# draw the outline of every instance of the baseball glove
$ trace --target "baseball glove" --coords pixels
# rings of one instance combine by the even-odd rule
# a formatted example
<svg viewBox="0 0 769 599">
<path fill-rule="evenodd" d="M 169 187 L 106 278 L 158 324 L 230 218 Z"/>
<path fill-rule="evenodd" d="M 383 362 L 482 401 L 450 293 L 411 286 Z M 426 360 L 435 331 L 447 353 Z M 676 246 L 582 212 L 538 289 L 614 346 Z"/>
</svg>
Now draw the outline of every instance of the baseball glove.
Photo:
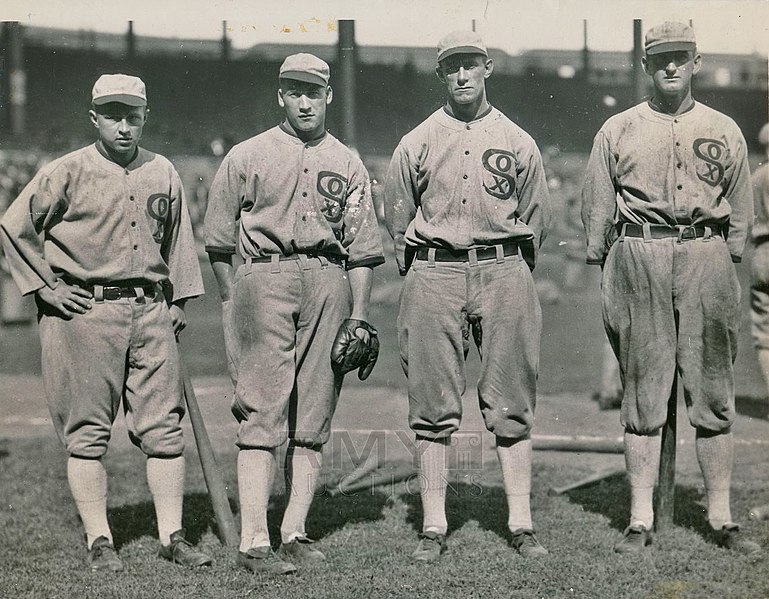
<svg viewBox="0 0 769 599">
<path fill-rule="evenodd" d="M 364 380 L 369 376 L 377 360 L 380 346 L 376 329 L 365 321 L 354 319 L 346 319 L 339 328 L 331 349 L 331 361 L 332 367 L 337 374 L 343 375 L 358 368 L 358 379 Z M 355 333 L 359 327 L 370 333 L 368 343 L 361 340 Z"/>
</svg>

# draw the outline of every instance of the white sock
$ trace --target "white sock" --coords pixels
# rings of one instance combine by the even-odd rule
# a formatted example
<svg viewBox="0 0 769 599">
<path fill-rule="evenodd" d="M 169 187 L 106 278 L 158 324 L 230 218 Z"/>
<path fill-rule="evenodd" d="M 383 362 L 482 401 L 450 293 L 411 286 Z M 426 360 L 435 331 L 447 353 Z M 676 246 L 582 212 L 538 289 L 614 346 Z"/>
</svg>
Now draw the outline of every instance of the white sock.
<svg viewBox="0 0 769 599">
<path fill-rule="evenodd" d="M 533 529 L 530 508 L 531 476 L 532 456 L 532 444 L 530 438 L 521 439 L 511 443 L 507 442 L 501 443 L 498 437 L 496 449 L 501 468 L 509 512 L 508 519 L 508 527 L 511 532 L 520 529 Z"/>
<path fill-rule="evenodd" d="M 714 529 L 719 530 L 726 524 L 732 523 L 730 508 L 730 486 L 732 471 L 734 448 L 732 432 L 709 436 L 701 436 L 698 431 L 696 438 L 696 453 L 703 475 L 708 501 L 708 520 Z"/>
<path fill-rule="evenodd" d="M 445 499 L 447 483 L 446 448 L 450 441 L 449 437 L 434 440 L 424 439 L 417 439 L 417 448 L 420 458 L 420 475 L 421 495 L 423 511 L 423 532 L 431 531 L 440 534 L 447 534 L 447 520 L 445 510 Z"/>
<path fill-rule="evenodd" d="M 170 545 L 170 535 L 182 528 L 182 512 L 185 477 L 185 459 L 183 455 L 171 458 L 147 457 L 146 472 L 148 485 L 153 498 L 157 520 L 159 539 L 161 544 L 165 546 Z"/>
<path fill-rule="evenodd" d="M 237 470 L 241 523 L 241 534 L 240 551 L 244 552 L 253 547 L 260 547 L 269 546 L 270 542 L 267 521 L 267 510 L 271 493 L 276 461 L 274 449 L 241 449 L 238 454 L 237 463 Z"/>
<path fill-rule="evenodd" d="M 306 447 L 290 445 L 286 457 L 287 477 L 286 492 L 290 495 L 280 528 L 282 543 L 288 543 L 295 538 L 306 534 L 305 527 L 306 519 L 312 503 L 322 464 L 322 455 L 321 451 Z"/>
<path fill-rule="evenodd" d="M 113 540 L 107 519 L 107 473 L 100 459 L 84 459 L 70 456 L 67 463 L 67 471 L 69 486 L 86 533 L 88 549 L 90 548 L 94 540 L 102 536 L 107 537 L 112 544 Z"/>
<path fill-rule="evenodd" d="M 660 461 L 661 435 L 659 431 L 652 435 L 637 435 L 626 431 L 624 437 L 626 467 L 631 490 L 630 526 L 643 526 L 648 530 L 652 530 L 654 521 L 653 498 L 654 487 L 657 479 Z"/>
</svg>

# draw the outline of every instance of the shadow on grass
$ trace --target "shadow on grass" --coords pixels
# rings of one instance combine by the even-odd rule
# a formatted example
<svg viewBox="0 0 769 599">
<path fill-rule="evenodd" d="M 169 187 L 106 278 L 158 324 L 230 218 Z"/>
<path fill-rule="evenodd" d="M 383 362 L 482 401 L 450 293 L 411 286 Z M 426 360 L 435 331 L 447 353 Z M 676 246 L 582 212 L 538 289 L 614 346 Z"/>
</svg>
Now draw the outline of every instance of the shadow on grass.
<svg viewBox="0 0 769 599">
<path fill-rule="evenodd" d="M 568 492 L 564 494 L 571 502 L 580 505 L 584 510 L 601 515 L 608 518 L 610 526 L 619 531 L 623 531 L 628 524 L 630 508 L 630 493 L 628 481 L 623 477 L 612 477 L 593 485 Z M 703 499 L 701 491 L 696 488 L 688 486 L 676 485 L 675 490 L 675 498 L 674 525 L 687 528 L 706 538 L 710 534 L 710 529 L 702 503 Z"/>
<path fill-rule="evenodd" d="M 107 510 L 116 548 L 120 547 L 143 536 L 158 537 L 155 510 L 152 502 L 145 502 L 140 504 L 114 507 Z M 183 523 L 186 539 L 196 545 L 210 528 L 217 536 L 219 533 L 209 495 L 202 493 L 185 494 L 183 506 Z M 230 498 L 230 507 L 235 512 L 235 503 Z"/>
<path fill-rule="evenodd" d="M 736 411 L 741 415 L 764 420 L 769 420 L 769 397 L 736 396 Z"/>
<path fill-rule="evenodd" d="M 446 513 L 448 525 L 448 536 L 468 522 L 472 521 L 477 523 L 480 529 L 494 532 L 506 540 L 510 539 L 507 523 L 508 508 L 504 489 L 498 486 L 484 485 L 474 482 L 470 483 L 449 481 L 446 492 Z M 405 521 L 417 532 L 422 531 L 422 506 L 419 492 L 405 492 L 398 497 L 407 505 L 408 512 Z"/>
<path fill-rule="evenodd" d="M 320 494 L 315 497 L 311 506 L 306 525 L 309 537 L 318 540 L 330 535 L 350 524 L 380 521 L 384 519 L 383 511 L 389 496 L 375 488 L 370 488 L 356 493 L 334 495 Z M 271 539 L 280 539 L 280 525 L 289 498 L 284 494 L 272 499 L 268 515 L 268 524 Z"/>
</svg>

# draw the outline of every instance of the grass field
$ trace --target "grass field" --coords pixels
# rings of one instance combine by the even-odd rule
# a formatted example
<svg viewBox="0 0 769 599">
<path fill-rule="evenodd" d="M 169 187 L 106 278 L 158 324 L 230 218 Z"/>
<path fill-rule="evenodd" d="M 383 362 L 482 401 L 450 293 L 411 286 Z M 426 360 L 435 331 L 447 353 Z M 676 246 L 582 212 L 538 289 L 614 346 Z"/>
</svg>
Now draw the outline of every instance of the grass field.
<svg viewBox="0 0 769 599">
<path fill-rule="evenodd" d="M 400 483 L 370 488 L 350 496 L 319 495 L 312 510 L 307 532 L 320 541 L 329 561 L 289 579 L 268 580 L 235 568 L 233 550 L 221 546 L 191 434 L 187 427 L 188 480 L 184 522 L 190 537 L 215 555 L 213 568 L 189 573 L 156 558 L 155 516 L 143 472 L 143 457 L 126 439 L 124 423 L 119 419 L 105 463 L 110 476 L 109 516 L 127 572 L 100 578 L 85 571 L 81 527 L 67 487 L 64 456 L 49 423 L 39 375 L 39 347 L 34 326 L 0 328 L 0 548 L 0 598 L 205 597 L 216 599 L 250 597 L 378 597 L 675 598 L 769 599 L 769 525 L 746 519 L 751 505 L 769 502 L 769 444 L 767 440 L 767 401 L 750 344 L 747 293 L 748 257 L 738 269 L 743 287 L 743 322 L 737 366 L 738 419 L 735 428 L 737 443 L 733 489 L 733 512 L 749 536 L 763 544 L 765 557 L 753 562 L 715 547 L 707 538 L 702 482 L 693 449 L 693 434 L 682 411 L 679 417 L 679 448 L 675 526 L 658 536 L 650 554 L 637 561 L 613 554 L 611 548 L 625 526 L 629 501 L 625 477 L 615 476 L 591 487 L 552 497 L 547 491 L 604 468 L 624 466 L 621 455 L 535 451 L 532 505 L 539 537 L 552 554 L 539 562 L 525 562 L 509 548 L 505 530 L 505 500 L 489 436 L 479 418 L 473 384 L 478 367 L 477 355 L 470 353 L 463 439 L 479 440 L 452 471 L 447 499 L 450 530 L 447 553 L 439 564 L 419 567 L 408 562 L 420 523 L 420 505 L 413 484 Z M 577 230 L 561 224 L 550 235 L 535 273 L 543 305 L 544 324 L 536 434 L 622 435 L 617 411 L 600 411 L 590 396 L 600 380 L 602 336 L 598 298 L 598 270 L 578 265 L 574 285 L 564 288 L 565 265 L 575 262 L 569 251 L 582 243 Z M 352 469 L 364 456 L 367 440 L 381 438 L 387 468 L 411 462 L 410 433 L 405 430 L 405 382 L 397 357 L 395 322 L 400 281 L 391 258 L 376 274 L 372 319 L 382 337 L 382 353 L 376 369 L 365 384 L 350 376 L 343 391 L 325 464 L 329 478 Z M 226 378 L 219 305 L 210 268 L 202 262 L 208 295 L 188 306 L 189 327 L 183 336 L 183 355 L 194 382 L 233 507 L 237 512 L 235 424 L 228 410 L 232 391 Z M 572 172 L 580 171 L 580 159 L 562 158 L 556 172 L 563 174 L 553 193 L 559 216 L 565 214 L 568 195 L 575 193 Z M 285 500 L 282 483 L 276 484 L 270 518 L 274 540 Z"/>
</svg>

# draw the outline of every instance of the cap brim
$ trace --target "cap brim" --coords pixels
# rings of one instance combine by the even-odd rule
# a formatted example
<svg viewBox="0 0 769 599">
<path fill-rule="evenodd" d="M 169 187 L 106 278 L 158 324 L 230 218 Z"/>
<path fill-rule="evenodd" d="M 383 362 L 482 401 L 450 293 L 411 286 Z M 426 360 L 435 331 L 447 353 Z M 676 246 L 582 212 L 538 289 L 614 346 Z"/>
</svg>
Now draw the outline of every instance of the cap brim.
<svg viewBox="0 0 769 599">
<path fill-rule="evenodd" d="M 654 55 L 668 52 L 683 51 L 696 51 L 696 44 L 688 41 L 672 41 L 670 42 L 662 42 L 645 50 L 646 55 Z"/>
<path fill-rule="evenodd" d="M 313 84 L 325 87 L 328 85 L 328 81 L 319 76 L 304 72 L 294 71 L 285 71 L 279 75 L 279 78 L 284 79 L 290 79 Z"/>
<path fill-rule="evenodd" d="M 145 106 L 147 103 L 145 99 L 137 96 L 124 94 L 113 94 L 94 98 L 92 99 L 92 103 L 96 105 L 103 105 L 108 103 L 115 102 L 135 107 Z"/>
<path fill-rule="evenodd" d="M 445 50 L 437 56 L 437 61 L 439 62 L 450 56 L 457 54 L 480 54 L 487 57 L 488 56 L 487 51 L 482 48 L 475 46 L 461 46 L 457 47 L 451 48 Z"/>
</svg>

